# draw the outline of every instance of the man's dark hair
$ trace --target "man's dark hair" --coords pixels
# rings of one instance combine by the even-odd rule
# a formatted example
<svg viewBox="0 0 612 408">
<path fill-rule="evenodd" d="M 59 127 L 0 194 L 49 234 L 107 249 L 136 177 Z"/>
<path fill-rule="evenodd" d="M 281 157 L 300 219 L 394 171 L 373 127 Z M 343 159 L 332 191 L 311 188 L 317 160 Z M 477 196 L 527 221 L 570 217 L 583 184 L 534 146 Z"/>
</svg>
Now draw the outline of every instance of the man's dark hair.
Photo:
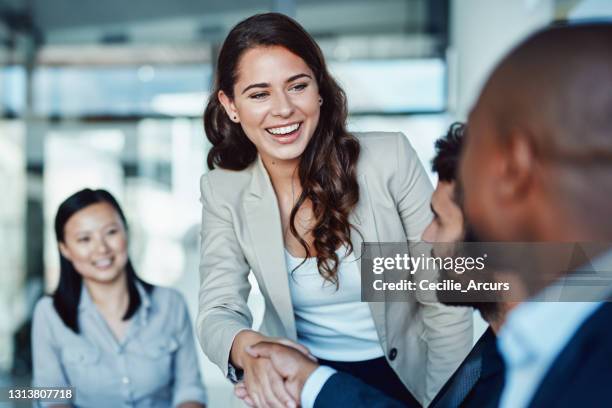
<svg viewBox="0 0 612 408">
<path fill-rule="evenodd" d="M 457 169 L 459 160 L 466 127 L 464 123 L 456 122 L 450 126 L 446 135 L 435 142 L 436 155 L 432 161 L 432 170 L 438 174 L 439 180 L 449 182 L 455 181 L 457 177 Z"/>
</svg>

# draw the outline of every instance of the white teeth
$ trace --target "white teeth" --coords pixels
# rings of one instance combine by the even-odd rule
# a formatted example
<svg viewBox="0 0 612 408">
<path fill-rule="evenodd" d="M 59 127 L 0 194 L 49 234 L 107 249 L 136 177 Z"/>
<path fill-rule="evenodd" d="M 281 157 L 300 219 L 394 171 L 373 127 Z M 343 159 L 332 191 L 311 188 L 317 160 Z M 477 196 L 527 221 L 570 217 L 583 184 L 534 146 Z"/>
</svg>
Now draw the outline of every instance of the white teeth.
<svg viewBox="0 0 612 408">
<path fill-rule="evenodd" d="M 107 258 L 106 259 L 102 259 L 94 262 L 94 265 L 97 267 L 102 267 L 102 268 L 110 266 L 112 262 L 111 259 Z"/>
<path fill-rule="evenodd" d="M 283 135 L 291 133 L 298 129 L 300 126 L 300 122 L 295 124 L 283 127 L 271 128 L 266 129 L 271 133 L 275 135 Z"/>
</svg>

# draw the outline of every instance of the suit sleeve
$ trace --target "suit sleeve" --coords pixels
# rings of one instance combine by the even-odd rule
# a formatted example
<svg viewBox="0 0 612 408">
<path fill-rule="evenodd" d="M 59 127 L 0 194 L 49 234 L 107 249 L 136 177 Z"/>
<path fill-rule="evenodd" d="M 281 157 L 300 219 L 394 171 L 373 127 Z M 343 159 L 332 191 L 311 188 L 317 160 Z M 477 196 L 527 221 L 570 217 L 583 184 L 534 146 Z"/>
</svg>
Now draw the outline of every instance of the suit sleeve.
<svg viewBox="0 0 612 408">
<path fill-rule="evenodd" d="M 471 309 L 445 306 L 438 302 L 419 299 L 417 293 L 417 299 L 421 307 L 427 345 L 427 365 L 425 385 L 425 399 L 421 402 L 427 405 L 434 397 L 468 353 L 471 348 L 473 340 L 473 319 Z M 432 193 L 432 188 L 425 170 L 408 140 L 403 134 L 399 134 L 397 140 L 397 172 L 394 176 L 394 185 L 398 211 L 401 217 L 406 236 L 410 242 L 417 242 L 421 240 L 422 233 L 432 219 L 430 204 Z"/>
<path fill-rule="evenodd" d="M 251 328 L 252 316 L 247 305 L 247 300 L 251 287 L 248 281 L 249 267 L 238 242 L 234 229 L 230 210 L 217 203 L 207 173 L 201 178 L 202 221 L 201 232 L 199 308 L 196 324 L 198 338 L 204 352 L 212 362 L 219 366 L 225 375 L 232 380 L 238 380 L 229 365 L 230 350 L 235 337 L 240 331 Z"/>
<path fill-rule="evenodd" d="M 326 382 L 317 397 L 314 406 L 316 408 L 332 408 L 343 407 L 366 408 L 399 408 L 404 406 L 398 401 L 390 398 L 384 393 L 354 377 L 345 373 L 338 372 L 330 377 Z"/>
</svg>

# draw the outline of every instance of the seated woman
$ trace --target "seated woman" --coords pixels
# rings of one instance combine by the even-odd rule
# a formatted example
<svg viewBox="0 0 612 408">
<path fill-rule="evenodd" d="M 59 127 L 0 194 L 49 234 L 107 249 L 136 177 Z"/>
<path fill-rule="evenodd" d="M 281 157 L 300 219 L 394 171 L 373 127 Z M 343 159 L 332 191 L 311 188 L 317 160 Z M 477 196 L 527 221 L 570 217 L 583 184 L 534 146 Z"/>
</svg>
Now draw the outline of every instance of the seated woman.
<svg viewBox="0 0 612 408">
<path fill-rule="evenodd" d="M 33 385 L 40 387 L 74 387 L 74 399 L 62 403 L 88 407 L 162 407 L 201 408 L 205 406 L 206 396 L 199 372 L 191 324 L 186 305 L 180 294 L 174 290 L 150 285 L 137 277 L 128 256 L 127 226 L 125 217 L 116 200 L 107 191 L 84 189 L 69 197 L 60 205 L 55 220 L 55 230 L 60 252 L 60 276 L 59 285 L 53 296 L 40 299 L 35 308 L 32 332 L 33 366 Z M 44 405 L 58 405 L 59 400 Z"/>
<path fill-rule="evenodd" d="M 235 382 L 244 374 L 241 395 L 257 406 L 293 406 L 299 402 L 292 399 L 268 359 L 252 357 L 244 350 L 259 341 L 279 341 L 300 349 L 297 340 L 325 364 L 350 373 L 409 406 L 426 405 L 470 350 L 472 342 L 472 312 L 425 302 L 409 295 L 404 303 L 361 302 L 360 258 L 362 241 L 395 242 L 418 241 L 432 217 L 429 205 L 432 187 L 420 162 L 404 134 L 376 132 L 351 135 L 346 129 L 347 106 L 344 92 L 330 75 L 321 51 L 311 36 L 295 21 L 281 14 L 269 13 L 247 18 L 230 31 L 219 53 L 214 85 L 204 117 L 205 132 L 212 146 L 208 156 L 209 171 L 201 179 L 202 207 L 201 287 L 197 334 L 206 354 Z M 261 332 L 252 330 L 252 317 L 247 305 L 249 271 L 254 273 L 266 302 Z"/>
</svg>

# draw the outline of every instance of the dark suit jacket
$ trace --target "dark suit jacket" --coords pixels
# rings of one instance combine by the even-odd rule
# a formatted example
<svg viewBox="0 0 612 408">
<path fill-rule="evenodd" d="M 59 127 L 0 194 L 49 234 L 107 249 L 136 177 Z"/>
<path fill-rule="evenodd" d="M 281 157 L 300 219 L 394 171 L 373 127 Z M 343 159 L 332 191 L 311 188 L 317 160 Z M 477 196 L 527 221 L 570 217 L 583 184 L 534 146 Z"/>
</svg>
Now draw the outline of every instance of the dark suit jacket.
<svg viewBox="0 0 612 408">
<path fill-rule="evenodd" d="M 490 327 L 482 336 L 459 367 L 447 382 L 432 402 L 429 407 L 442 408 L 473 407 L 484 408 L 497 406 L 503 386 L 503 363 L 496 346 L 496 337 Z M 332 376 L 324 385 L 315 402 L 315 408 L 334 407 L 357 407 L 388 408 L 403 407 L 402 403 L 388 397 L 382 392 L 347 374 L 339 372 Z"/>
<path fill-rule="evenodd" d="M 389 397 L 381 391 L 348 374 L 341 372 L 337 372 L 327 380 L 315 401 L 314 408 L 323 408 L 354 407 L 361 408 L 405 408 L 402 403 Z"/>
<path fill-rule="evenodd" d="M 479 408 L 497 407 L 504 383 L 504 370 L 503 361 L 498 351 L 496 343 L 496 337 L 493 330 L 489 327 L 475 345 L 470 353 L 432 401 L 429 408 L 454 408 L 459 407 L 466 408 L 470 407 Z"/>
<path fill-rule="evenodd" d="M 586 320 L 554 362 L 536 392 L 530 404 L 531 408 L 548 407 L 578 407 L 582 408 L 612 406 L 612 303 L 606 302 L 595 313 Z"/>
</svg>

